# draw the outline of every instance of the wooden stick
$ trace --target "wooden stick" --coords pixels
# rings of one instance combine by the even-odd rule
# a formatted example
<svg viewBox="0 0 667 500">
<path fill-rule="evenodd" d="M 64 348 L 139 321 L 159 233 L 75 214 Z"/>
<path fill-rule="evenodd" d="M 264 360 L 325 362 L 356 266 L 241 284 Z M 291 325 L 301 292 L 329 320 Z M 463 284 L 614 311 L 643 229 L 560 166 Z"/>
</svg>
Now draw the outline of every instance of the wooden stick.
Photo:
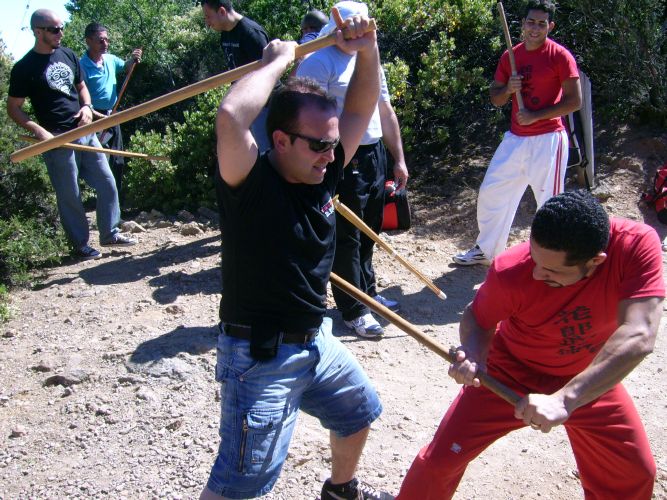
<svg viewBox="0 0 667 500">
<path fill-rule="evenodd" d="M 333 200 L 335 208 L 341 215 L 370 238 L 374 241 L 405 267 L 415 275 L 435 294 L 442 300 L 446 300 L 446 295 L 428 278 L 397 253 L 394 250 L 390 245 L 385 242 L 353 212 L 340 201 L 337 194 Z"/>
<path fill-rule="evenodd" d="M 135 68 L 138 63 L 136 59 L 133 59 L 132 65 L 130 67 L 122 85 L 119 93 L 118 94 L 117 100 L 110 114 L 114 114 L 117 110 L 126 89 L 133 73 Z"/>
<path fill-rule="evenodd" d="M 412 337 L 420 343 L 446 360 L 450 363 L 455 363 L 455 348 L 448 349 L 437 341 L 420 331 L 413 325 L 398 315 L 356 288 L 332 272 L 330 276 L 333 284 L 352 297 L 362 303 Z M 516 405 L 521 398 L 517 393 L 492 377 L 485 372 L 478 371 L 475 376 L 479 379 L 481 384 L 512 405 Z"/>
<path fill-rule="evenodd" d="M 249 73 L 258 69 L 262 66 L 263 61 L 259 60 L 209 78 L 156 98 L 147 102 L 122 111 L 91 123 L 74 129 L 49 139 L 17 151 L 10 155 L 10 160 L 15 163 L 37 155 L 76 139 L 137 118 L 192 97 L 212 89 L 237 80 Z M 296 59 L 315 51 L 335 44 L 336 34 L 334 33 L 326 37 L 319 38 L 296 47 Z M 376 29 L 375 22 L 372 18 L 369 22 L 369 32 Z"/>
<path fill-rule="evenodd" d="M 100 153 L 133 158 L 139 158 L 151 161 L 169 161 L 169 157 L 163 156 L 156 156 L 140 153 L 130 152 L 118 150 L 101 148 L 71 143 L 66 143 L 58 147 L 81 151 Z M 24 135 L 20 135 L 19 138 L 27 142 L 33 143 L 39 143 L 40 141 L 36 138 Z"/>
<path fill-rule="evenodd" d="M 502 1 L 497 1 L 497 8 L 499 13 L 507 47 L 508 53 L 512 73 L 512 77 L 518 75 L 517 71 L 512 42 L 508 26 Z M 518 108 L 520 110 L 525 110 L 522 96 L 520 91 L 515 92 Z"/>
</svg>

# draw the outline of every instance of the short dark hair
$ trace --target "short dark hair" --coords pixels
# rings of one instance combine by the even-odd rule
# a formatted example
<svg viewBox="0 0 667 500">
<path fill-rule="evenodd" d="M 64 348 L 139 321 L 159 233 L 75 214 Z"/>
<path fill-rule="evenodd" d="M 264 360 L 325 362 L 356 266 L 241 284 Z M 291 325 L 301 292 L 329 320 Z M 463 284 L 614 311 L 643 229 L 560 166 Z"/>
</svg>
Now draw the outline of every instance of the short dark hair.
<svg viewBox="0 0 667 500">
<path fill-rule="evenodd" d="M 312 106 L 322 110 L 329 110 L 336 111 L 336 100 L 331 96 L 312 78 L 291 78 L 277 90 L 273 93 L 269 101 L 266 128 L 272 147 L 273 143 L 272 133 L 276 130 L 283 130 L 287 132 L 296 132 L 298 127 L 299 114 L 302 109 L 308 106 Z"/>
<path fill-rule="evenodd" d="M 566 265 L 578 265 L 586 262 L 606 249 L 609 239 L 610 224 L 608 215 L 600 203 L 586 190 L 576 190 L 562 193 L 551 198 L 537 211 L 531 227 L 531 237 L 539 246 L 549 250 L 566 252 Z"/>
<path fill-rule="evenodd" d="M 555 14 L 556 10 L 556 3 L 552 0 L 527 0 L 524 11 L 524 20 L 528 15 L 531 10 L 539 10 L 545 12 L 549 15 L 549 20 L 550 22 L 554 21 Z"/>
<path fill-rule="evenodd" d="M 228 11 L 234 11 L 233 7 L 232 0 L 200 0 L 200 5 L 207 5 L 211 8 L 217 11 L 220 7 L 224 7 Z"/>
<path fill-rule="evenodd" d="M 321 11 L 314 9 L 307 12 L 304 16 L 301 23 L 301 29 L 308 29 L 312 31 L 320 31 L 323 26 L 328 22 L 328 17 Z"/>
<path fill-rule="evenodd" d="M 108 28 L 100 23 L 95 22 L 91 22 L 85 27 L 84 34 L 86 38 L 92 37 L 94 35 L 101 32 L 108 32 Z"/>
</svg>

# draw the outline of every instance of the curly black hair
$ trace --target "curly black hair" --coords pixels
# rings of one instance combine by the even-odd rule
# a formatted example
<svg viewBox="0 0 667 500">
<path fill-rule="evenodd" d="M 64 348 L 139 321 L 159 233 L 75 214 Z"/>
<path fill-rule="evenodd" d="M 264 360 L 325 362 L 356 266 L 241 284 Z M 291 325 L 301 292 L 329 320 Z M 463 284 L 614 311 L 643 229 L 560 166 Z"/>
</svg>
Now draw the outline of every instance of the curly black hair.
<svg viewBox="0 0 667 500">
<path fill-rule="evenodd" d="M 566 252 L 566 265 L 576 265 L 584 263 L 606 249 L 609 239 L 610 226 L 608 214 L 598 201 L 587 190 L 576 190 L 562 193 L 551 198 L 537 211 L 531 227 L 531 238 L 542 247 L 550 250 Z"/>
</svg>

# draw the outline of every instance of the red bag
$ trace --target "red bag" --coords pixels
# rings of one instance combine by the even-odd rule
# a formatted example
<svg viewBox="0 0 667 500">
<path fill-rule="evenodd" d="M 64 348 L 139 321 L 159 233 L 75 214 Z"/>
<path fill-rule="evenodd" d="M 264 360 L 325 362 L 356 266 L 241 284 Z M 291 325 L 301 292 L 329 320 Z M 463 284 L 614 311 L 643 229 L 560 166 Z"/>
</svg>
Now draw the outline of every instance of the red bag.
<svg viewBox="0 0 667 500">
<path fill-rule="evenodd" d="M 406 230 L 410 228 L 411 222 L 411 217 L 406 188 L 396 192 L 395 184 L 393 180 L 388 180 L 385 184 L 385 202 L 383 218 L 382 230 Z"/>
<path fill-rule="evenodd" d="M 646 203 L 653 206 L 656 212 L 658 220 L 663 224 L 667 224 L 667 162 L 663 166 L 658 169 L 655 175 L 652 190 L 646 193 L 643 193 L 642 198 Z"/>
</svg>

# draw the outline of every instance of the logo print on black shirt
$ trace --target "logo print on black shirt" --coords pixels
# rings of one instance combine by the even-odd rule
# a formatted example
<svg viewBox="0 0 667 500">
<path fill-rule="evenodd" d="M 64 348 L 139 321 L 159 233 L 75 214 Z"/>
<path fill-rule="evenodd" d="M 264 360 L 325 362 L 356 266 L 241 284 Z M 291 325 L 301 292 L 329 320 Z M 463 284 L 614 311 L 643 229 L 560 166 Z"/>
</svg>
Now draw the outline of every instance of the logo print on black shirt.
<svg viewBox="0 0 667 500">
<path fill-rule="evenodd" d="M 329 200 L 321 209 L 321 211 L 327 218 L 333 214 L 335 210 L 333 203 L 333 201 L 330 197 Z"/>
<path fill-rule="evenodd" d="M 66 64 L 62 62 L 57 62 L 48 66 L 45 73 L 47 83 L 50 88 L 64 94 L 69 95 L 74 81 L 74 76 L 71 68 Z"/>
</svg>

